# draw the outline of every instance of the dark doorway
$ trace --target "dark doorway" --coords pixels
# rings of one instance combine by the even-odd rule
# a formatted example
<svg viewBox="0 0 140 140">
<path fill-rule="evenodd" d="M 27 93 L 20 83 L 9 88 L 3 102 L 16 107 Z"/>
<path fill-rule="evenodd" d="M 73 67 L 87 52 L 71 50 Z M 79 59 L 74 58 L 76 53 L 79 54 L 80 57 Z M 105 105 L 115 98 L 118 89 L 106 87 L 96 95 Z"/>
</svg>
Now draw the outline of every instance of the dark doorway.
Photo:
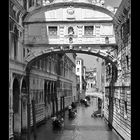
<svg viewBox="0 0 140 140">
<path fill-rule="evenodd" d="M 14 134 L 19 132 L 20 120 L 19 106 L 19 102 L 20 88 L 19 83 L 17 78 L 15 78 L 13 82 L 13 128 Z"/>
</svg>

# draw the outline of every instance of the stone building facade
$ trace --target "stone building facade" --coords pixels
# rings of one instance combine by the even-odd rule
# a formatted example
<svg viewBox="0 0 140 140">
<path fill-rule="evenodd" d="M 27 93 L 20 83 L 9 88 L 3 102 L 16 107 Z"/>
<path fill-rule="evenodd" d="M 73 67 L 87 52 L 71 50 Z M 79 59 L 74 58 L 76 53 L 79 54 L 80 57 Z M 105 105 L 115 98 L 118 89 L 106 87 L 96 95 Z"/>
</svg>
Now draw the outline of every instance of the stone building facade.
<svg viewBox="0 0 140 140">
<path fill-rule="evenodd" d="M 118 67 L 117 78 L 114 84 L 114 93 L 112 96 L 113 105 L 112 110 L 113 110 L 112 119 L 112 125 L 119 134 L 126 140 L 130 140 L 131 138 L 131 7 L 130 0 L 122 0 L 122 1 L 115 15 L 113 20 L 114 24 L 114 28 L 116 40 L 118 47 L 117 51 L 113 52 L 117 55 Z M 106 83 L 105 102 L 105 117 L 108 121 L 109 119 L 109 108 L 110 104 L 109 97 L 109 90 L 110 90 L 108 86 L 111 81 L 111 79 L 113 72 L 111 64 L 107 64 L 106 67 Z"/>
</svg>

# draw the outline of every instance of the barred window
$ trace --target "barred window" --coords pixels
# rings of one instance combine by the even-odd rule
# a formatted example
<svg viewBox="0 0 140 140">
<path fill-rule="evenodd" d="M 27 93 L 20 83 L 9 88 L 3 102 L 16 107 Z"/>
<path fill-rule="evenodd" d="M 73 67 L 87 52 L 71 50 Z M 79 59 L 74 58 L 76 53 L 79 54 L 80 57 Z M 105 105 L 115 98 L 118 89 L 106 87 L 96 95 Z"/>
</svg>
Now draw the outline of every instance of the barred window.
<svg viewBox="0 0 140 140">
<path fill-rule="evenodd" d="M 85 25 L 84 30 L 85 35 L 89 36 L 93 35 L 93 31 L 94 27 L 92 26 L 86 26 Z"/>
<path fill-rule="evenodd" d="M 48 27 L 49 35 L 52 36 L 56 36 L 57 34 L 57 26 L 50 26 L 52 27 Z"/>
</svg>

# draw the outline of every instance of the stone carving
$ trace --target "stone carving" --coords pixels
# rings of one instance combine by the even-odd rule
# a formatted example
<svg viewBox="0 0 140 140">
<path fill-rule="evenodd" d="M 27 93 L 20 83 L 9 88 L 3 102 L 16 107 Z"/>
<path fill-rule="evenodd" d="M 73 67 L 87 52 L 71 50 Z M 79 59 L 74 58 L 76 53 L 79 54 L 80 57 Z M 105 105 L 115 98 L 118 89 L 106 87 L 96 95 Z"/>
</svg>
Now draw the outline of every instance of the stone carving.
<svg viewBox="0 0 140 140">
<path fill-rule="evenodd" d="M 71 6 L 67 8 L 67 18 L 72 19 L 76 17 L 74 17 L 75 15 L 75 9 Z"/>
<path fill-rule="evenodd" d="M 73 15 L 74 13 L 75 12 L 73 7 L 71 6 L 67 8 L 67 12 L 69 15 Z"/>
</svg>

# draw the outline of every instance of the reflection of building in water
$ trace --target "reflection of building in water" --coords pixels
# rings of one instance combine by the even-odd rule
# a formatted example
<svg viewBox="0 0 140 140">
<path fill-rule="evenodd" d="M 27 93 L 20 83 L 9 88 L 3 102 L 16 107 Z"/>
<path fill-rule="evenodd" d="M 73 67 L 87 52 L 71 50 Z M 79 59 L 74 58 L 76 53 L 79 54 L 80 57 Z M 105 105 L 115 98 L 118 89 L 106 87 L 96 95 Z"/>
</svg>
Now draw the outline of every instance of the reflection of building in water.
<svg viewBox="0 0 140 140">
<path fill-rule="evenodd" d="M 74 30 L 73 27 L 68 27 L 68 33 L 69 35 L 73 35 L 74 34 Z"/>
</svg>

